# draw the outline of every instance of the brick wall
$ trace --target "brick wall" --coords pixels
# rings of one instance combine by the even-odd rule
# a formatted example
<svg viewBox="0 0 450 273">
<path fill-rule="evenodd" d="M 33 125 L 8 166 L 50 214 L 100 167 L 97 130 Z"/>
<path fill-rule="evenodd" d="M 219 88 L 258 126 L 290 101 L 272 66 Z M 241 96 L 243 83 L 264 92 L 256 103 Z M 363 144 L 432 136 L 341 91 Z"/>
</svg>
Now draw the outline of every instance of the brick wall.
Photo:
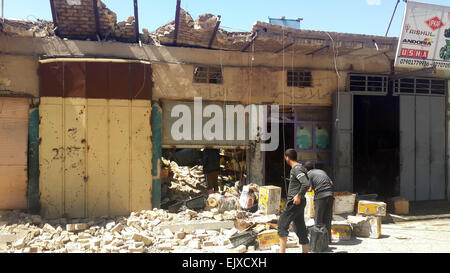
<svg viewBox="0 0 450 273">
<path fill-rule="evenodd" d="M 60 35 L 63 38 L 76 39 L 96 39 L 96 26 L 94 9 L 93 4 L 93 0 L 54 0 L 56 19 Z M 114 12 L 107 8 L 105 4 L 98 0 L 98 6 L 100 29 L 100 33 L 102 38 L 110 40 L 117 40 L 125 42 L 133 42 L 136 40 L 135 31 L 134 17 L 130 17 L 126 22 L 117 23 L 117 16 Z"/>
</svg>

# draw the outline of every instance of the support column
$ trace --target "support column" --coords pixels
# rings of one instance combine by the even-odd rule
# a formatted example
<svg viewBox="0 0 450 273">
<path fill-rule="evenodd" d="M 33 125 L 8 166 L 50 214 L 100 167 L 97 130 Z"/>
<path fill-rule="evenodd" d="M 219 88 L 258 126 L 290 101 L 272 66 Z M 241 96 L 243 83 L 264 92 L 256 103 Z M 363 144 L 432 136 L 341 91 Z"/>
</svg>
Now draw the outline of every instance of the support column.
<svg viewBox="0 0 450 273">
<path fill-rule="evenodd" d="M 152 108 L 151 126 L 152 130 L 152 174 L 153 178 L 152 183 L 152 198 L 151 202 L 152 204 L 152 208 L 160 208 L 161 200 L 161 168 L 162 146 L 162 109 L 159 104 L 155 103 Z"/>
</svg>

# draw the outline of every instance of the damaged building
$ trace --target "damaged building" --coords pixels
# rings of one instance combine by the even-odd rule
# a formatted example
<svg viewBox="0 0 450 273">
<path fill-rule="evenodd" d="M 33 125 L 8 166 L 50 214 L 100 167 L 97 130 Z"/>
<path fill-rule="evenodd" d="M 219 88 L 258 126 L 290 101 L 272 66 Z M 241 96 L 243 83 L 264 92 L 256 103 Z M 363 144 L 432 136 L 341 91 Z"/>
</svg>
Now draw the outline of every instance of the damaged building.
<svg viewBox="0 0 450 273">
<path fill-rule="evenodd" d="M 54 0 L 50 3 L 54 22 L 33 22 L 5 19 L 0 25 L 0 145 L 0 171 L 4 174 L 0 187 L 0 209 L 29 209 L 49 218 L 65 217 L 78 218 L 128 214 L 133 211 L 159 207 L 164 197 L 165 171 L 177 152 L 216 150 L 221 158 L 218 181 L 232 189 L 235 183 L 279 186 L 285 189 L 284 177 L 289 173 L 283 162 L 283 149 L 294 148 L 299 152 L 299 162 L 313 161 L 316 167 L 326 170 L 335 182 L 338 191 L 375 193 L 384 198 L 401 195 L 411 201 L 447 199 L 450 188 L 447 179 L 448 161 L 447 104 L 448 80 L 441 71 L 429 76 L 397 76 L 408 71 L 395 69 L 393 65 L 399 38 L 295 29 L 257 21 L 249 32 L 228 32 L 220 27 L 221 16 L 206 14 L 194 20 L 189 13 L 178 7 L 174 20 L 151 33 L 144 28 L 140 33 L 138 9 L 126 22 L 117 22 L 117 15 L 98 0 Z M 170 132 L 177 119 L 170 114 L 176 105 L 182 104 L 194 112 L 194 98 L 202 98 L 204 106 L 211 105 L 226 112 L 226 105 L 280 105 L 280 116 L 267 116 L 269 128 L 277 128 L 281 140 L 276 151 L 262 151 L 263 140 L 246 138 L 238 140 L 174 139 Z M 193 195 L 204 193 L 199 185 Z M 202 163 L 184 163 L 192 168 Z M 201 124 L 201 129 L 209 120 L 205 118 Z M 200 175 L 202 169 L 195 169 L 195 174 Z"/>
</svg>

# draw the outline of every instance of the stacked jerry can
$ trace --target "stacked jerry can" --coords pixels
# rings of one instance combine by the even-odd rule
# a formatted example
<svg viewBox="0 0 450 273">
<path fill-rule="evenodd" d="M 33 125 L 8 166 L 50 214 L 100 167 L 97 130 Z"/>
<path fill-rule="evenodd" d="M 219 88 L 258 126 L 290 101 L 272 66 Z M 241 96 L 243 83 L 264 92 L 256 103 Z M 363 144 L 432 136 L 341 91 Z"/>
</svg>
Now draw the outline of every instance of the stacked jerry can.
<svg viewBox="0 0 450 273">
<path fill-rule="evenodd" d="M 386 209 L 387 205 L 383 202 L 363 201 L 359 201 L 358 206 L 358 213 L 356 217 L 349 217 L 348 221 L 352 223 L 353 231 L 356 237 L 365 237 L 377 239 L 381 237 L 381 227 L 382 217 L 386 215 Z"/>
</svg>

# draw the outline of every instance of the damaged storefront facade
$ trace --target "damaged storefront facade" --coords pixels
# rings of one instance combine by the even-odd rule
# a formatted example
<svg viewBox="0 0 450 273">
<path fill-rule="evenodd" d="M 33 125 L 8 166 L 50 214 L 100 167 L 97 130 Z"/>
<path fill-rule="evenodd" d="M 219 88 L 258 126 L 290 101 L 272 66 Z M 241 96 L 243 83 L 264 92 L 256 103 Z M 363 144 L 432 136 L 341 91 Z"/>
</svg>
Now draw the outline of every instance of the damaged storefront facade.
<svg viewBox="0 0 450 273">
<path fill-rule="evenodd" d="M 423 182 L 415 182 L 414 188 L 426 187 L 431 192 L 425 196 L 407 193 L 412 186 L 401 181 L 411 170 L 404 172 L 405 158 L 401 159 L 404 140 L 401 136 L 408 122 L 423 122 L 420 108 L 403 108 L 402 84 L 412 79 L 394 79 L 395 72 L 393 65 L 398 39 L 373 36 L 290 29 L 257 21 L 249 33 L 228 32 L 220 28 L 220 16 L 206 14 L 195 20 L 185 11 L 178 9 L 175 20 L 152 33 L 135 34 L 138 20 L 130 18 L 126 23 L 116 23 L 116 16 L 99 1 L 79 1 L 81 6 L 55 0 L 52 7 L 55 26 L 43 38 L 25 26 L 27 35 L 19 35 L 4 23 L 0 37 L 0 87 L 2 98 L 21 97 L 40 115 L 37 127 L 39 148 L 38 159 L 21 160 L 19 166 L 28 168 L 28 175 L 22 174 L 20 195 L 47 217 L 86 217 L 108 215 L 124 215 L 132 211 L 159 207 L 161 200 L 162 154 L 167 149 L 221 149 L 244 152 L 245 183 L 285 187 L 283 179 L 283 149 L 294 148 L 299 152 L 299 161 L 313 161 L 317 167 L 327 170 L 334 179 L 338 191 L 374 193 L 387 197 L 404 195 L 410 200 L 431 200 L 448 198 L 447 168 L 447 154 L 437 153 L 446 150 L 447 135 L 446 124 L 448 81 L 441 72 L 430 77 L 411 78 L 416 82 L 429 82 L 429 94 L 416 99 L 429 101 L 428 109 L 440 109 L 429 114 L 428 119 L 443 125 L 425 136 L 434 145 L 427 153 L 434 160 L 428 168 L 445 170 L 430 178 L 423 176 Z M 261 141 L 193 141 L 173 142 L 168 135 L 175 120 L 167 116 L 171 111 L 170 105 L 193 104 L 196 97 L 201 98 L 206 105 L 279 105 L 281 112 L 277 121 L 280 138 L 279 148 L 275 151 L 261 151 Z M 27 147 L 23 142 L 15 151 L 30 151 L 31 136 Z M 387 158 L 391 159 L 389 172 L 381 163 Z M 32 162 L 38 162 L 38 172 L 30 173 Z M 413 120 L 404 121 L 410 111 L 417 113 Z M 12 205 L 4 209 L 25 209 L 22 199 L 21 207 Z M 71 16 L 87 17 L 83 27 L 76 25 L 84 21 Z M 377 118 L 390 122 L 384 124 L 374 124 Z M 22 129 L 31 124 L 31 117 L 26 124 L 19 123 Z M 369 154 L 378 162 L 366 162 Z M 370 165 L 375 166 L 375 170 L 365 170 Z M 22 137 L 32 131 L 23 130 Z M 376 180 L 384 180 L 375 188 Z M 86 14 L 73 11 L 84 9 Z"/>
</svg>

